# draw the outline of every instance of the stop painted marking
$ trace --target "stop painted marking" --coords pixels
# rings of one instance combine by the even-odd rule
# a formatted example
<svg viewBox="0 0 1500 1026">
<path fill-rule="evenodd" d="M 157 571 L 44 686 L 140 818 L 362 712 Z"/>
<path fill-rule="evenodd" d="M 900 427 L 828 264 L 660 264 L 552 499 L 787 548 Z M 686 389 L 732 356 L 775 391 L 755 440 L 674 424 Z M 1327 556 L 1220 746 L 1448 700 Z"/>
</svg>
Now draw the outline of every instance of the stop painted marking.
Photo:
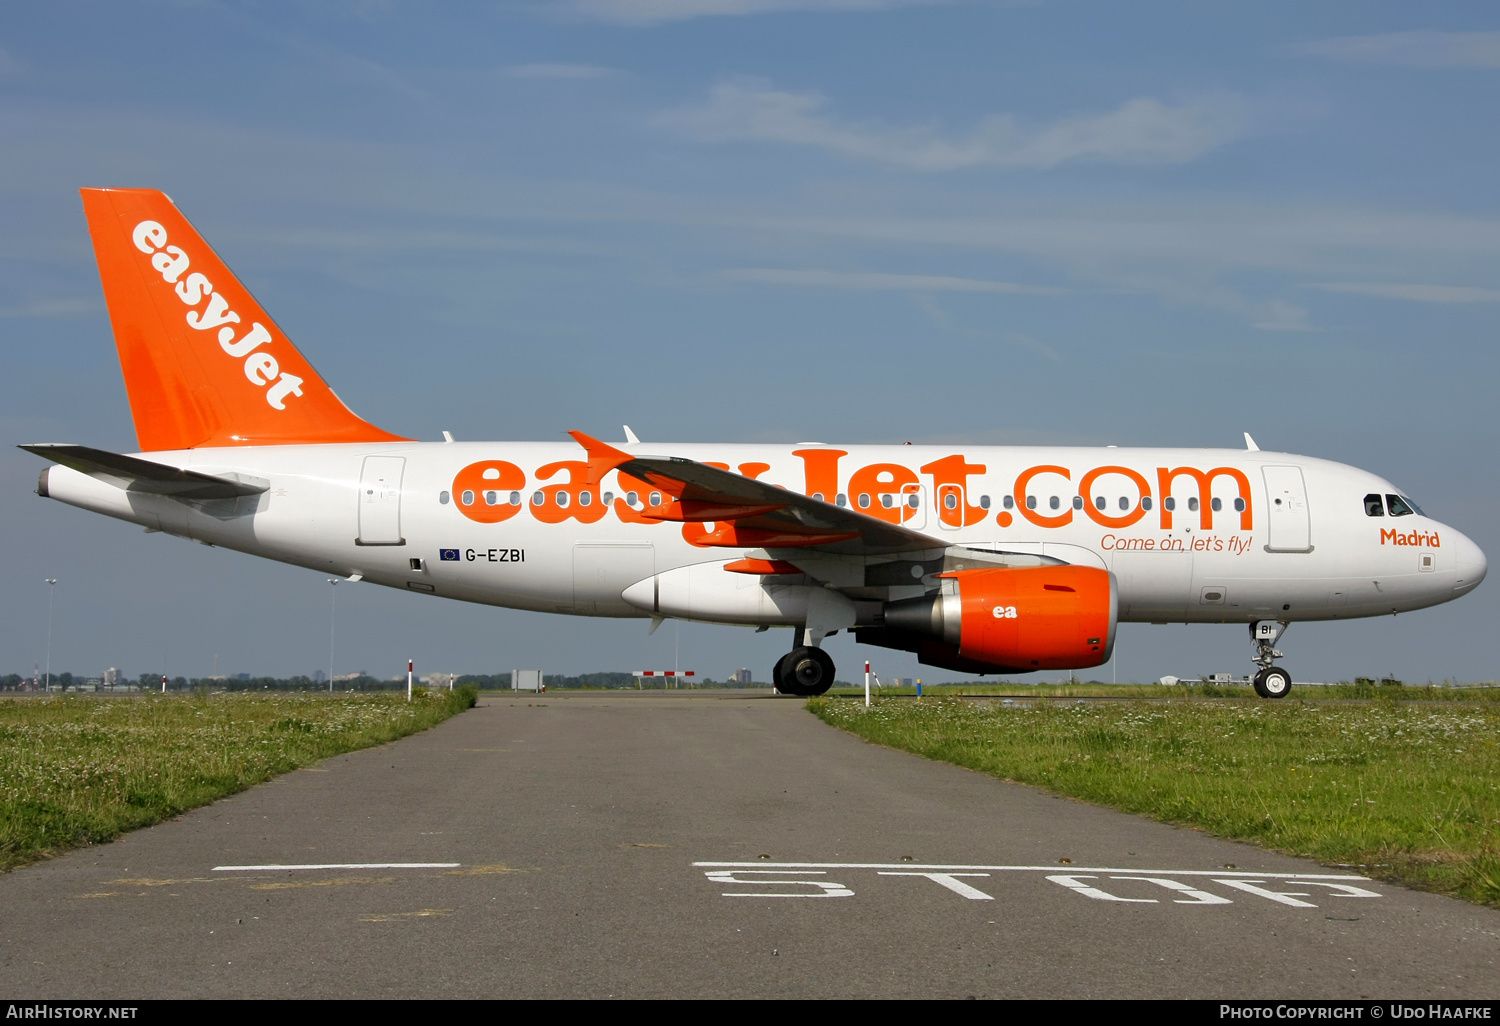
<svg viewBox="0 0 1500 1026">
<path fill-rule="evenodd" d="M 1319 903 L 1307 899 L 1379 898 L 1383 895 L 1362 885 L 1372 882 L 1364 876 L 1344 874 L 1266 873 L 1214 870 L 1167 870 L 1096 867 L 1071 867 L 1060 873 L 1057 866 L 975 865 L 922 865 L 910 863 L 694 862 L 710 883 L 728 888 L 720 893 L 727 898 L 854 898 L 857 892 L 846 881 L 859 882 L 870 875 L 925 880 L 961 899 L 980 901 L 995 900 L 984 888 L 995 889 L 1007 875 L 1036 875 L 1085 899 L 1129 904 L 1230 905 L 1247 897 L 1295 908 L 1319 908 Z"/>
</svg>

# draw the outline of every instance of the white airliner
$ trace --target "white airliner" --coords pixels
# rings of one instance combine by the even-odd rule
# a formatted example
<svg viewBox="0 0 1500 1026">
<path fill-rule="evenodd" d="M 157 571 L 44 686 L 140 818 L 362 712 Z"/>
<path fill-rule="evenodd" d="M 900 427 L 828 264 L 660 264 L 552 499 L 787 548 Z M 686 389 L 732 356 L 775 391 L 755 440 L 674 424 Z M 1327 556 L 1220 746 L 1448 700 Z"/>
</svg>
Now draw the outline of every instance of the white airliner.
<svg viewBox="0 0 1500 1026">
<path fill-rule="evenodd" d="M 41 473 L 38 494 L 169 534 L 421 594 L 515 608 L 589 616 L 669 618 L 796 630 L 796 646 L 775 665 L 774 684 L 786 694 L 819 694 L 835 679 L 822 639 L 845 629 L 862 642 L 913 652 L 926 664 L 980 674 L 1083 668 L 1108 662 L 1119 622 L 1248 623 L 1259 694 L 1281 698 L 1292 686 L 1274 645 L 1289 622 L 1396 614 L 1448 601 L 1474 590 L 1487 573 L 1485 554 L 1463 534 L 1428 517 L 1398 486 L 1351 466 L 1291 454 L 1246 450 L 1043 447 L 673 444 L 627 440 L 616 447 L 574 431 L 570 442 L 419 442 L 392 435 L 360 419 L 342 403 L 166 196 L 154 190 L 88 190 L 82 196 L 142 452 L 127 456 L 65 443 L 22 446 L 54 463 Z"/>
</svg>

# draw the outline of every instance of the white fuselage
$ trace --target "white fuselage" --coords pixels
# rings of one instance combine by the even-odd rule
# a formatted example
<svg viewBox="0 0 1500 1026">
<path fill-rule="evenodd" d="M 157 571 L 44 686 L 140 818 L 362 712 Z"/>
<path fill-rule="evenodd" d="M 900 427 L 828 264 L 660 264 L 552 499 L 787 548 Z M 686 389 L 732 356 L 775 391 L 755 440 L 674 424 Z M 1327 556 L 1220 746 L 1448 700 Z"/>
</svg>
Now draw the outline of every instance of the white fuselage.
<svg viewBox="0 0 1500 1026">
<path fill-rule="evenodd" d="M 933 539 L 932 555 L 952 546 L 1032 554 L 1111 570 L 1118 582 L 1121 621 L 1232 622 L 1350 618 L 1408 611 L 1451 600 L 1475 588 L 1486 572 L 1485 555 L 1464 535 L 1421 514 L 1369 516 L 1364 497 L 1401 494 L 1390 482 L 1351 466 L 1289 454 L 1233 450 L 1025 447 L 637 444 L 624 447 L 635 455 L 668 454 L 718 466 L 900 523 Z M 51 467 L 43 490 L 63 502 L 202 542 L 419 593 L 508 607 L 596 616 L 670 615 L 713 622 L 797 625 L 806 615 L 806 592 L 821 585 L 842 588 L 866 608 L 920 594 L 933 582 L 862 576 L 880 557 L 837 560 L 805 554 L 829 571 L 784 578 L 725 573 L 722 564 L 747 556 L 786 555 L 694 545 L 703 525 L 644 521 L 624 501 L 633 486 L 613 472 L 589 485 L 580 448 L 570 443 L 394 443 L 244 447 L 140 454 L 149 461 L 266 485 L 260 496 L 195 504 L 129 490 L 61 466 Z M 508 464 L 503 488 L 473 488 L 474 464 Z"/>
</svg>

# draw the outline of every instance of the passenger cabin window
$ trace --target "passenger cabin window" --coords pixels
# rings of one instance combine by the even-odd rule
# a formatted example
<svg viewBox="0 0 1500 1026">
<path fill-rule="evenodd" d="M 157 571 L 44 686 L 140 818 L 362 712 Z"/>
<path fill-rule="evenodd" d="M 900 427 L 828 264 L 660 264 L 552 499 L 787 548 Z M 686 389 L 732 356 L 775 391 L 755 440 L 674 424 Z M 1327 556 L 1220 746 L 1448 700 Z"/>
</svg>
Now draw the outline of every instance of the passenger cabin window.
<svg viewBox="0 0 1500 1026">
<path fill-rule="evenodd" d="M 1141 500 L 1141 505 L 1143 510 L 1150 511 L 1152 508 L 1152 498 L 1149 496 L 1144 496 Z"/>
<path fill-rule="evenodd" d="M 1072 505 L 1075 510 L 1081 510 L 1083 507 L 1083 500 L 1081 496 L 1073 496 Z"/>
<path fill-rule="evenodd" d="M 1211 509 L 1215 512 L 1219 512 L 1222 508 L 1222 503 L 1220 499 L 1216 497 L 1211 499 Z"/>
<path fill-rule="evenodd" d="M 545 494 L 539 490 L 532 495 L 532 503 L 535 505 L 543 505 L 545 502 Z"/>
<path fill-rule="evenodd" d="M 944 495 L 944 505 L 946 509 L 953 510 L 957 508 L 958 502 L 957 496 L 954 492 L 949 492 Z"/>
<path fill-rule="evenodd" d="M 1165 510 L 1170 512 L 1175 510 L 1176 503 L 1174 497 L 1166 496 L 1163 501 Z"/>
<path fill-rule="evenodd" d="M 633 491 L 628 491 L 625 498 L 627 506 L 634 508 L 636 506 L 639 500 L 638 492 Z"/>
<path fill-rule="evenodd" d="M 1055 510 L 1060 507 L 1060 500 L 1058 496 L 1051 496 L 1049 500 L 1049 505 L 1051 509 Z"/>
<path fill-rule="evenodd" d="M 1014 498 L 1010 495 L 1004 495 L 1002 502 L 1003 508 L 1010 509 L 1014 507 Z"/>
<path fill-rule="evenodd" d="M 920 502 L 920 498 L 918 494 L 914 493 L 907 496 L 907 504 L 911 509 L 915 509 L 919 508 Z"/>
<path fill-rule="evenodd" d="M 1246 507 L 1245 500 L 1241 497 L 1237 497 L 1234 501 L 1234 508 L 1236 512 L 1244 512 Z"/>
<path fill-rule="evenodd" d="M 439 497 L 440 504 L 448 504 L 450 500 L 450 493 L 447 491 L 441 491 Z"/>
<path fill-rule="evenodd" d="M 1095 499 L 1095 505 L 1098 510 L 1102 511 L 1106 509 L 1107 504 L 1106 499 L 1102 496 L 1097 496 Z M 1125 500 L 1121 499 L 1122 503 Z"/>
<path fill-rule="evenodd" d="M 1363 501 L 1364 503 L 1365 514 L 1370 517 L 1380 517 L 1384 516 L 1384 511 L 1381 494 L 1376 493 L 1366 494 Z"/>
<path fill-rule="evenodd" d="M 842 508 L 847 506 L 847 499 L 845 493 L 836 493 L 835 500 L 836 506 Z"/>
<path fill-rule="evenodd" d="M 986 510 L 990 509 L 991 505 L 990 495 L 980 495 L 979 502 L 980 508 Z"/>
<path fill-rule="evenodd" d="M 1037 505 L 1035 496 L 1028 495 L 1025 501 L 1027 509 L 1035 509 Z"/>
<path fill-rule="evenodd" d="M 1190 511 L 1197 511 L 1199 507 L 1199 501 L 1197 497 L 1190 497 L 1188 501 L 1188 507 Z"/>
<path fill-rule="evenodd" d="M 861 509 L 870 507 L 870 496 L 866 493 L 861 493 L 858 498 L 858 504 Z"/>
<path fill-rule="evenodd" d="M 1414 513 L 1413 509 L 1398 495 L 1390 494 L 1386 494 L 1386 500 L 1390 516 L 1395 517 L 1410 515 Z"/>
</svg>

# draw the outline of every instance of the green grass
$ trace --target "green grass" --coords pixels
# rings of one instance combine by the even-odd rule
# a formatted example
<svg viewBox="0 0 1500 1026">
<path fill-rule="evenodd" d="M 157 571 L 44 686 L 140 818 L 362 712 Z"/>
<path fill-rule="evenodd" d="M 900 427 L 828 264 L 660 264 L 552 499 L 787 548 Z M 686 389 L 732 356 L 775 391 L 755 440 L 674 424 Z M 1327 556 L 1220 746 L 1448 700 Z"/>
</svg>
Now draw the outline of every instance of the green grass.
<svg viewBox="0 0 1500 1026">
<path fill-rule="evenodd" d="M 399 694 L 250 693 L 126 698 L 60 697 L 0 701 L 0 869 L 7 870 L 78 846 L 106 842 L 123 832 L 151 824 L 330 756 L 391 741 L 434 725 L 475 704 L 473 688 L 424 692 L 410 704 Z"/>
<path fill-rule="evenodd" d="M 1423 704 L 1379 700 L 1361 703 L 1196 701 L 1093 703 L 1042 701 L 1013 706 L 957 700 L 878 701 L 867 711 L 862 702 L 822 698 L 809 701 L 809 709 L 826 722 L 874 742 L 1111 807 L 1171 822 L 1483 903 L 1500 905 L 1500 708 L 1490 701 Z"/>
<path fill-rule="evenodd" d="M 1086 697 L 1173 699 L 1185 697 L 1200 698 L 1240 698 L 1255 700 L 1256 696 L 1249 685 L 1216 685 L 1212 684 L 1165 686 L 1153 684 L 1112 684 L 1093 682 L 1066 684 L 1017 684 L 1000 681 L 994 683 L 923 685 L 924 696 Z M 1451 701 L 1500 703 L 1500 688 L 1494 685 L 1450 686 L 1421 685 L 1415 686 L 1390 686 L 1341 682 L 1336 684 L 1294 688 L 1293 694 L 1304 700 L 1363 699 L 1382 699 L 1394 701 Z M 915 687 L 886 687 L 872 691 L 876 695 L 886 697 L 913 697 Z M 863 697 L 863 687 L 841 685 L 830 690 L 830 696 Z"/>
</svg>

